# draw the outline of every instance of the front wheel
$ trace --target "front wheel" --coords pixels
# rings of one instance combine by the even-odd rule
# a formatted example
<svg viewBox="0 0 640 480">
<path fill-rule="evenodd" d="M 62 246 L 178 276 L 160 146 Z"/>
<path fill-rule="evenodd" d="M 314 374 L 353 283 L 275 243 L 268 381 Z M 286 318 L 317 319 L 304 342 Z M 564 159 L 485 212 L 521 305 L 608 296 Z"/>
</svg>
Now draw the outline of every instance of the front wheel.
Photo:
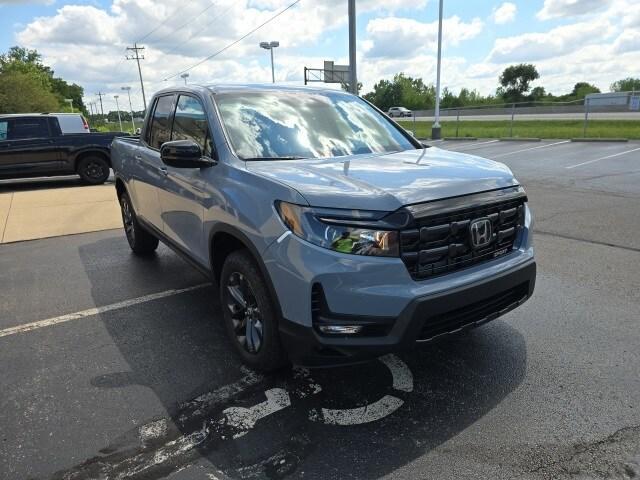
<svg viewBox="0 0 640 480">
<path fill-rule="evenodd" d="M 157 249 L 159 242 L 158 238 L 154 236 L 143 228 L 140 224 L 133 209 L 130 198 L 127 193 L 122 193 L 119 198 L 123 223 L 127 240 L 132 251 L 138 255 L 148 255 L 152 253 Z"/>
<path fill-rule="evenodd" d="M 286 356 L 280 342 L 277 321 L 277 315 L 263 277 L 250 254 L 245 249 L 231 253 L 225 260 L 220 279 L 220 294 L 226 330 L 236 351 L 245 363 L 254 369 L 266 372 L 272 371 L 286 364 Z"/>
<path fill-rule="evenodd" d="M 103 157 L 97 156 L 88 156 L 79 160 L 77 167 L 77 172 L 84 182 L 94 185 L 102 184 L 108 179 L 110 172 L 110 167 L 107 161 Z"/>
</svg>

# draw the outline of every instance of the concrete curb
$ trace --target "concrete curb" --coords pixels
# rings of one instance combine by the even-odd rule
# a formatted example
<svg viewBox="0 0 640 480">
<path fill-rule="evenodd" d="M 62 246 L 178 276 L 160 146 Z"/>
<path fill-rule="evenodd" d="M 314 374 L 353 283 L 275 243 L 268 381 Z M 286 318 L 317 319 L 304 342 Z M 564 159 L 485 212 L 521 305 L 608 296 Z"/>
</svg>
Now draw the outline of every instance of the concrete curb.
<svg viewBox="0 0 640 480">
<path fill-rule="evenodd" d="M 512 141 L 531 142 L 537 142 L 541 141 L 541 138 L 525 137 L 500 137 L 499 140 L 502 141 Z"/>
<path fill-rule="evenodd" d="M 477 137 L 444 137 L 443 140 L 448 141 L 477 141 Z"/>
<path fill-rule="evenodd" d="M 572 143 L 573 142 L 628 142 L 629 140 L 625 138 L 606 138 L 602 137 L 604 138 L 574 138 L 570 139 Z"/>
</svg>

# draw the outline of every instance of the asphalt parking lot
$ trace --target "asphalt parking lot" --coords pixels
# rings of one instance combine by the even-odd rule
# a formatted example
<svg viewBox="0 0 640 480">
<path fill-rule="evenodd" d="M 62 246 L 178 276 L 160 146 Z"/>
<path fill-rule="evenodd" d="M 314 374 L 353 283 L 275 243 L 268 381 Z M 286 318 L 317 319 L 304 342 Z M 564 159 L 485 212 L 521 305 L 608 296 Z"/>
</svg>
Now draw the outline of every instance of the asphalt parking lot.
<svg viewBox="0 0 640 480">
<path fill-rule="evenodd" d="M 503 142 L 488 140 L 473 142 L 438 142 L 439 147 L 485 156 L 509 164 L 526 188 L 535 213 L 538 278 L 534 297 L 522 307 L 485 326 L 460 337 L 361 366 L 326 370 L 289 369 L 272 376 L 260 376 L 241 367 L 224 335 L 216 293 L 207 280 L 163 246 L 153 258 L 132 257 L 120 229 L 0 245 L 0 479 L 168 478 L 172 479 L 335 478 L 446 478 L 635 478 L 640 471 L 640 143 Z"/>
</svg>

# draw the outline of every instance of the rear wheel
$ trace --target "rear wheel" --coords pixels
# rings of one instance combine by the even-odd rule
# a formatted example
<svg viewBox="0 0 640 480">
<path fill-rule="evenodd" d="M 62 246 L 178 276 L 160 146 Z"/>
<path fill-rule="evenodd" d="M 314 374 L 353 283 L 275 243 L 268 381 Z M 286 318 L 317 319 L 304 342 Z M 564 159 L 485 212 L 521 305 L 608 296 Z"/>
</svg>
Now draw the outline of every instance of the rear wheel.
<svg viewBox="0 0 640 480">
<path fill-rule="evenodd" d="M 240 250 L 230 254 L 226 259 L 222 269 L 220 284 L 220 293 L 226 329 L 236 351 L 245 363 L 254 369 L 267 372 L 272 371 L 286 364 L 286 356 L 280 342 L 277 321 L 277 315 L 263 277 L 250 254 L 245 250 Z"/>
<path fill-rule="evenodd" d="M 78 163 L 77 168 L 77 172 L 84 182 L 94 185 L 101 184 L 105 182 L 109 176 L 110 172 L 110 167 L 107 161 L 103 158 L 97 155 L 93 155 L 82 158 Z"/>
<path fill-rule="evenodd" d="M 152 253 L 158 248 L 159 240 L 141 226 L 135 214 L 128 194 L 123 192 L 119 197 L 124 228 L 127 240 L 132 251 L 139 255 L 147 255 Z"/>
</svg>

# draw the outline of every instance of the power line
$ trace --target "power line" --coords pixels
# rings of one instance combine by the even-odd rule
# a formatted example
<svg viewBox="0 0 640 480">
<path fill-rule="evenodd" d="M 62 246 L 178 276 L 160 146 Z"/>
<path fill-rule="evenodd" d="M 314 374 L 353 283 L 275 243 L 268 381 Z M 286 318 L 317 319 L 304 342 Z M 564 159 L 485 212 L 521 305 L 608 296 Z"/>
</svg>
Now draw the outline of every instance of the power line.
<svg viewBox="0 0 640 480">
<path fill-rule="evenodd" d="M 227 8 L 217 15 L 212 18 L 209 22 L 188 36 L 188 38 L 174 46 L 168 50 L 163 52 L 163 53 L 167 54 L 172 53 L 176 51 L 195 37 L 199 33 L 205 29 L 211 26 L 211 23 L 227 14 L 235 5 L 232 2 Z"/>
<path fill-rule="evenodd" d="M 207 11 L 219 3 L 215 1 L 201 11 L 194 17 L 189 19 L 185 22 L 171 31 L 167 34 L 154 41 L 157 43 L 172 35 L 186 26 L 193 23 L 194 21 Z M 231 4 L 230 9 L 234 4 Z"/>
<path fill-rule="evenodd" d="M 143 51 L 146 47 L 138 47 L 136 42 L 133 47 L 127 47 L 127 51 L 134 51 L 133 55 L 129 56 L 125 56 L 127 60 L 136 60 L 138 68 L 139 76 L 141 87 L 142 92 L 144 109 L 146 110 L 146 99 L 143 80 L 142 77 L 140 62 L 141 59 L 144 59 L 144 55 L 140 56 L 138 52 Z"/>
<path fill-rule="evenodd" d="M 137 40 L 135 43 L 138 43 L 147 38 L 164 25 L 168 21 L 172 19 L 178 12 L 184 8 L 184 6 L 180 6 L 170 15 L 166 17 L 163 21 L 150 31 L 146 34 Z"/>
<path fill-rule="evenodd" d="M 287 11 L 300 2 L 302 0 L 296 0 L 278 13 L 274 15 L 264 22 L 233 42 L 227 45 L 221 49 L 209 56 L 205 58 L 193 65 L 185 69 L 167 77 L 164 80 L 166 81 L 179 75 L 185 73 L 222 53 L 243 40 Z"/>
</svg>

